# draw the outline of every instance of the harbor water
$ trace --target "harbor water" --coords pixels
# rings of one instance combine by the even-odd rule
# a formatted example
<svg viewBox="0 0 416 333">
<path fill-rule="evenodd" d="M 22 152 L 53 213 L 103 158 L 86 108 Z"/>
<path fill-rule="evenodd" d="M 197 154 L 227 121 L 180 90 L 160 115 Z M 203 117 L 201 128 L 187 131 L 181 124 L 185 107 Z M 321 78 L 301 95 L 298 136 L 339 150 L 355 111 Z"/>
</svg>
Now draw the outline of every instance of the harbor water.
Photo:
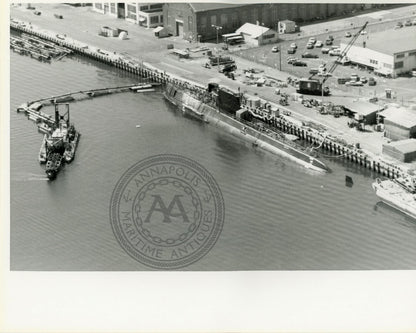
<svg viewBox="0 0 416 333">
<path fill-rule="evenodd" d="M 10 168 L 11 212 L 10 262 L 12 270 L 145 270 L 149 269 L 126 254 L 113 236 L 109 218 L 109 205 L 112 192 L 118 180 L 129 167 L 140 160 L 155 154 L 170 153 L 183 155 L 200 163 L 213 175 L 220 187 L 225 201 L 225 220 L 222 232 L 216 244 L 206 256 L 184 270 L 323 270 L 416 269 L 416 221 L 380 202 L 372 190 L 371 185 L 376 175 L 350 162 L 321 157 L 333 172 L 325 174 L 314 173 L 286 159 L 260 150 L 212 126 L 184 116 L 164 100 L 161 92 L 115 94 L 71 103 L 71 120 L 82 135 L 74 161 L 62 169 L 54 182 L 47 181 L 44 171 L 37 158 L 42 139 L 35 124 L 16 112 L 17 106 L 28 101 L 74 91 L 126 85 L 138 82 L 138 78 L 105 65 L 76 56 L 49 63 L 44 63 L 11 52 Z M 345 186 L 346 174 L 353 179 L 353 186 Z M 44 112 L 53 114 L 53 107 L 47 107 Z"/>
</svg>

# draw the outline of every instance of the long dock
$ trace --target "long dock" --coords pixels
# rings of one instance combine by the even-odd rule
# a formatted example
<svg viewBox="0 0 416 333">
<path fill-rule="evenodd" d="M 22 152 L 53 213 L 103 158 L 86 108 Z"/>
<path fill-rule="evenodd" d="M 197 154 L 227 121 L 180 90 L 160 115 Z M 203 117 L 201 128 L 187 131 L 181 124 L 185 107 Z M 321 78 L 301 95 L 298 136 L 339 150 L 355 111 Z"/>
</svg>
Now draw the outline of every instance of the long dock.
<svg viewBox="0 0 416 333">
<path fill-rule="evenodd" d="M 297 136 L 298 138 L 315 146 L 319 146 L 319 149 L 329 152 L 332 157 L 342 158 L 390 178 L 396 178 L 406 174 L 406 170 L 382 160 L 376 159 L 363 152 L 361 149 L 345 143 L 338 139 L 329 135 L 324 136 L 319 132 L 307 126 L 299 125 L 289 121 L 282 117 L 269 117 L 271 118 L 262 120 L 267 124 L 272 126 L 285 133 Z"/>
<path fill-rule="evenodd" d="M 16 31 L 32 35 L 47 41 L 55 43 L 71 50 L 75 53 L 105 64 L 113 66 L 119 69 L 146 79 L 149 82 L 161 84 L 171 83 L 182 89 L 187 90 L 195 94 L 202 94 L 206 93 L 206 88 L 195 82 L 191 82 L 165 72 L 137 60 L 127 58 L 109 51 L 94 49 L 89 46 L 77 41 L 69 41 L 65 36 L 57 35 L 54 36 L 50 34 L 32 29 L 22 22 L 11 20 L 10 24 L 10 28 Z M 300 126 L 282 118 L 274 118 L 273 125 L 278 129 L 285 133 L 295 135 L 300 139 L 315 145 L 319 145 L 322 150 L 329 152 L 337 157 L 345 159 L 390 178 L 396 178 L 407 172 L 398 166 L 374 157 L 368 155 L 352 145 L 347 144 L 329 136 L 324 137 L 316 131 L 311 129 L 306 126 Z M 40 102 L 49 100 L 52 104 L 60 99 L 78 94 L 91 97 L 97 91 L 97 95 L 111 93 L 108 87 L 102 89 L 74 92 L 57 96 L 48 97 L 36 101 Z M 118 89 L 128 88 L 127 87 L 118 87 Z"/>
</svg>

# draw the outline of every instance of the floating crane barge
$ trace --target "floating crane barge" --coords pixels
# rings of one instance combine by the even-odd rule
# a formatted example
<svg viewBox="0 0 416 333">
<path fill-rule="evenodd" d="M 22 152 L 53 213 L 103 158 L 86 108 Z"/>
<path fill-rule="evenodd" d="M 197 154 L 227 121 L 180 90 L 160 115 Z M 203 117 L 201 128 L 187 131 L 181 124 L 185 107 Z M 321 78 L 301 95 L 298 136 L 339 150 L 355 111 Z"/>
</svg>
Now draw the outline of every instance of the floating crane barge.
<svg viewBox="0 0 416 333">
<path fill-rule="evenodd" d="M 63 104 L 59 103 L 55 104 L 55 118 L 40 111 L 42 104 L 36 102 L 31 104 L 19 107 L 18 111 L 27 113 L 29 119 L 34 121 L 38 124 L 38 128 L 40 132 L 44 133 L 42 144 L 39 153 L 38 159 L 41 164 L 46 164 L 45 171 L 47 177 L 51 180 L 55 179 L 64 162 L 69 163 L 74 159 L 77 146 L 80 138 L 80 134 L 70 122 L 69 104 Z M 58 109 L 64 105 L 67 110 L 61 114 Z"/>
</svg>

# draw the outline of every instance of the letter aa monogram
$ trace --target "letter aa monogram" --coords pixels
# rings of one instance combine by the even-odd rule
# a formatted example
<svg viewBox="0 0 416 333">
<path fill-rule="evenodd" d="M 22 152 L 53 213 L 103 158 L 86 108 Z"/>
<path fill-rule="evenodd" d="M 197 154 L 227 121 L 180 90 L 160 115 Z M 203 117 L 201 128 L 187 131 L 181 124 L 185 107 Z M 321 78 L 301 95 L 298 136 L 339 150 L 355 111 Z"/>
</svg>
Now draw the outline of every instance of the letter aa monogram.
<svg viewBox="0 0 416 333">
<path fill-rule="evenodd" d="M 158 211 L 162 213 L 164 217 L 163 222 L 166 223 L 172 223 L 170 217 L 177 217 L 182 216 L 184 222 L 189 222 L 187 215 L 180 199 L 181 195 L 175 195 L 173 199 L 167 208 L 165 204 L 160 195 L 152 195 L 154 200 L 147 216 L 144 222 L 149 223 L 152 215 L 154 211 Z M 179 211 L 178 213 L 173 213 L 172 211 L 174 208 L 176 204 Z"/>
</svg>

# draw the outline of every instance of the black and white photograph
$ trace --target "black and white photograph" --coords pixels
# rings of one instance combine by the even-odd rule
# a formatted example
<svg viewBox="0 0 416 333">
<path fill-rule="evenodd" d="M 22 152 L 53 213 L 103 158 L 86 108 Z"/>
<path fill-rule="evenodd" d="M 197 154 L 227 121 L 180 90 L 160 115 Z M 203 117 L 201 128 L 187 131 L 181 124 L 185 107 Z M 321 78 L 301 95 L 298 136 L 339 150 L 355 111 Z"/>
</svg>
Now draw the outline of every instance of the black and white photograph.
<svg viewBox="0 0 416 333">
<path fill-rule="evenodd" d="M 117 2 L 77 3 L 43 2 L 35 3 L 9 2 L 3 6 L 8 16 L 2 47 L 9 75 L 1 74 L 10 91 L 3 91 L 2 124 L 5 151 L 10 151 L 1 165 L 9 174 L 3 190 L 7 193 L 6 241 L 9 276 L 48 274 L 69 275 L 97 274 L 95 282 L 112 274 L 133 274 L 138 284 L 151 276 L 163 279 L 168 274 L 185 278 L 228 276 L 243 293 L 266 284 L 271 296 L 280 279 L 256 278 L 261 271 L 279 275 L 310 272 L 312 279 L 337 289 L 328 277 L 319 279 L 315 274 L 338 272 L 348 281 L 352 272 L 367 272 L 366 285 L 389 280 L 384 274 L 416 271 L 416 2 L 206 2 L 151 2 L 143 3 Z M 416 331 L 416 324 L 408 300 L 403 302 L 401 326 L 364 326 L 363 331 Z M 357 325 L 324 327 L 312 326 L 301 331 L 357 331 Z M 299 331 L 299 326 L 272 326 L 242 326 L 249 330 Z M 206 326 L 204 331 L 245 331 L 241 326 Z M 415 301 L 416 291 L 414 285 L 393 295 L 405 294 Z M 198 326 L 170 326 L 171 331 L 203 330 Z M 404 288 L 408 276 L 392 281 L 393 287 Z M 303 288 L 293 282 L 287 292 Z M 159 326 L 144 326 L 147 331 L 160 330 Z M 380 290 L 381 304 L 388 303 Z M 237 303 L 245 303 L 241 293 Z"/>
</svg>

